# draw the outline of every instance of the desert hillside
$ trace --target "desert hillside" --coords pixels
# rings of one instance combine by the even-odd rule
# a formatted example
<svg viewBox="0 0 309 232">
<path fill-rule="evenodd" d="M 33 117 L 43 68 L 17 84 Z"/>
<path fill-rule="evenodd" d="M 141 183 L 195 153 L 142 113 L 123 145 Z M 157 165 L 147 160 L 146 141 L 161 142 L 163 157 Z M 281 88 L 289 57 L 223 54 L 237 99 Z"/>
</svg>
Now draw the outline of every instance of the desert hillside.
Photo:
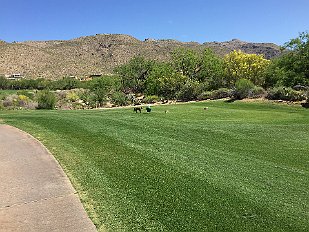
<svg viewBox="0 0 309 232">
<path fill-rule="evenodd" d="M 40 77 L 56 79 L 66 76 L 72 76 L 83 77 L 95 74 L 106 74 L 111 73 L 114 67 L 127 61 L 136 55 L 140 55 L 150 59 L 163 60 L 168 60 L 170 56 L 170 52 L 179 47 L 185 47 L 200 50 L 207 48 L 211 48 L 216 53 L 221 56 L 233 50 L 241 50 L 247 53 L 251 53 L 264 54 L 266 58 L 270 59 L 280 54 L 280 47 L 271 43 L 251 43 L 242 41 L 235 39 L 225 42 L 208 42 L 201 44 L 194 42 L 181 42 L 173 40 L 160 40 L 148 39 L 141 41 L 129 35 L 115 34 L 98 34 L 94 36 L 87 36 L 65 41 L 32 41 L 8 43 L 0 40 L 0 75 L 9 75 L 15 73 L 20 73 L 24 76 L 30 78 L 35 78 Z"/>
</svg>

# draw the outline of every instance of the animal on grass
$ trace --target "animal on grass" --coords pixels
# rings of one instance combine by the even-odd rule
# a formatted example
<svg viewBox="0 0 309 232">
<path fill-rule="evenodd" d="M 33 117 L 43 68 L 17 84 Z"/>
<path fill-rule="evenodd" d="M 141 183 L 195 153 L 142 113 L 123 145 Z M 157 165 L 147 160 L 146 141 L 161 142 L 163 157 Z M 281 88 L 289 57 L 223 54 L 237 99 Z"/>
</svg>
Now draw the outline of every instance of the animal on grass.
<svg viewBox="0 0 309 232">
<path fill-rule="evenodd" d="M 206 107 L 205 106 L 204 110 L 208 110 L 210 108 Z"/>
<path fill-rule="evenodd" d="M 137 114 L 138 110 L 141 114 L 142 107 L 135 107 L 133 108 L 134 112 L 136 112 Z"/>
</svg>

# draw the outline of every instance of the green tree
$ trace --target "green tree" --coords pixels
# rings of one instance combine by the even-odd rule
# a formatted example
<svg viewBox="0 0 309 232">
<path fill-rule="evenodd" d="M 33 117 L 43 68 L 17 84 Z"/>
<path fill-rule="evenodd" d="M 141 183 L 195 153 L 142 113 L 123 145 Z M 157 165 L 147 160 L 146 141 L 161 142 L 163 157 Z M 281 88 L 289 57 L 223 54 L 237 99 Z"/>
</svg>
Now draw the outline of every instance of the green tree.
<svg viewBox="0 0 309 232">
<path fill-rule="evenodd" d="M 180 48 L 175 50 L 172 54 L 172 62 L 175 69 L 179 72 L 185 76 L 186 76 L 192 80 L 197 80 L 198 78 L 198 74 L 201 69 L 202 59 L 201 61 L 201 56 L 198 52 L 191 49 L 184 48 Z"/>
<path fill-rule="evenodd" d="M 309 85 L 309 33 L 302 33 L 296 38 L 291 40 L 284 45 L 285 51 L 283 55 L 275 60 L 274 60 L 270 70 L 268 70 L 267 75 L 268 80 L 272 85 L 274 82 L 278 85 L 282 85 L 292 87 L 298 84 L 303 85 Z"/>
<path fill-rule="evenodd" d="M 226 85 L 224 78 L 224 64 L 223 59 L 214 54 L 211 49 L 206 49 L 201 52 L 195 51 L 191 49 L 180 48 L 175 50 L 172 55 L 172 63 L 176 70 L 193 81 L 198 81 L 196 82 L 203 83 L 209 89 L 217 89 L 221 87 Z"/>
<path fill-rule="evenodd" d="M 141 93 L 144 92 L 145 88 L 145 82 L 149 73 L 154 65 L 154 61 L 147 60 L 144 58 L 140 56 L 135 56 L 137 57 L 132 58 L 129 62 L 123 65 L 116 67 L 114 71 L 121 77 L 123 89 L 127 92 Z"/>
<path fill-rule="evenodd" d="M 207 84 L 208 85 L 208 89 L 212 90 L 214 89 L 218 89 L 226 85 L 226 83 L 224 77 L 224 63 L 223 59 L 214 54 L 212 50 L 210 49 L 205 49 L 201 55 L 201 59 L 200 70 L 197 75 L 197 79 L 199 82 L 203 82 Z"/>
<path fill-rule="evenodd" d="M 105 103 L 108 99 L 108 98 L 112 93 L 117 91 L 119 90 L 121 85 L 120 80 L 121 79 L 117 76 L 103 76 L 105 77 L 97 78 L 91 82 L 91 90 L 94 95 L 94 100 L 98 102 L 101 105 Z"/>
<path fill-rule="evenodd" d="M 169 63 L 156 63 L 153 67 L 149 74 L 149 75 L 145 83 L 146 89 L 146 93 L 149 95 L 157 95 L 169 98 L 174 98 L 176 93 L 185 82 L 187 78 L 179 72 Z"/>
</svg>

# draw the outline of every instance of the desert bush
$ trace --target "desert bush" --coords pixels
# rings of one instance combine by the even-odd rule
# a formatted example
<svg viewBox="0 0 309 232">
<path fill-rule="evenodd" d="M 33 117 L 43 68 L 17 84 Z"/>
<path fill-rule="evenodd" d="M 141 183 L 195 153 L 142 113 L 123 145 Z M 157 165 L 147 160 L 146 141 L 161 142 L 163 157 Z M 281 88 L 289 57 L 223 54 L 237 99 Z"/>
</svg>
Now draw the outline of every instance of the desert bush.
<svg viewBox="0 0 309 232">
<path fill-rule="evenodd" d="M 18 95 L 17 102 L 17 106 L 24 107 L 26 107 L 28 104 L 30 100 L 29 97 L 28 97 L 24 95 Z"/>
<path fill-rule="evenodd" d="M 218 99 L 227 98 L 232 96 L 232 91 L 230 89 L 224 88 L 219 88 L 221 89 L 210 91 L 206 91 L 201 93 L 197 98 L 199 100 L 205 100 L 209 99 L 213 100 Z"/>
<path fill-rule="evenodd" d="M 67 95 L 67 91 L 65 90 L 56 90 L 55 93 L 58 100 L 59 101 L 60 100 L 61 102 L 61 100 L 65 101 Z"/>
<path fill-rule="evenodd" d="M 236 99 L 243 99 L 247 97 L 249 97 L 252 92 L 253 88 L 255 87 L 253 83 L 250 80 L 246 79 L 238 79 L 235 84 L 235 88 L 233 92 L 233 97 Z"/>
<path fill-rule="evenodd" d="M 89 90 L 85 89 L 85 90 L 79 92 L 79 95 L 78 93 L 80 100 L 82 100 L 85 104 L 85 105 L 91 108 L 96 106 L 96 97 L 94 93 Z"/>
<path fill-rule="evenodd" d="M 66 94 L 66 100 L 73 102 L 77 102 L 75 101 L 79 100 L 79 97 L 75 91 L 68 91 Z"/>
<path fill-rule="evenodd" d="M 3 101 L 3 106 L 6 108 L 13 108 L 18 105 L 17 104 L 18 95 L 14 94 L 13 94 L 11 95 L 6 96 L 4 100 Z"/>
<path fill-rule="evenodd" d="M 197 100 L 201 101 L 202 100 L 212 99 L 212 91 L 203 91 L 202 93 L 197 96 Z"/>
<path fill-rule="evenodd" d="M 231 97 L 232 93 L 232 91 L 230 89 L 226 88 L 220 88 L 220 89 L 212 91 L 212 99 L 220 99 L 224 98 Z"/>
<path fill-rule="evenodd" d="M 19 95 L 14 94 L 6 96 L 6 97 L 2 102 L 3 107 L 7 109 L 35 109 L 37 105 L 37 103 L 32 100 L 28 97 L 24 95 Z"/>
<path fill-rule="evenodd" d="M 38 97 L 38 109 L 54 109 L 55 107 L 56 102 L 56 98 L 54 93 L 47 90 L 42 90 L 44 91 L 39 92 Z"/>
<path fill-rule="evenodd" d="M 127 96 L 122 92 L 115 92 L 113 93 L 112 93 L 110 97 L 112 105 L 113 104 L 119 106 L 125 106 L 129 104 L 129 100 Z"/>
<path fill-rule="evenodd" d="M 89 102 L 91 101 L 91 97 L 93 97 L 93 94 L 89 91 L 91 90 L 79 89 L 72 89 L 70 90 L 58 90 L 56 91 L 57 99 L 56 108 L 59 109 L 66 109 L 64 110 L 71 109 L 83 109 L 88 108 Z M 95 106 L 95 101 L 94 104 Z"/>
<path fill-rule="evenodd" d="M 157 102 L 161 100 L 160 99 L 157 95 L 149 95 L 151 96 L 147 96 L 141 101 L 144 103 L 148 104 L 152 104 Z"/>
<path fill-rule="evenodd" d="M 176 93 L 176 99 L 182 101 L 188 101 L 192 100 L 197 99 L 197 97 L 201 94 L 199 86 L 199 83 L 196 81 L 187 80 L 185 84 L 181 86 L 180 90 Z"/>
<path fill-rule="evenodd" d="M 38 105 L 38 102 L 30 100 L 25 108 L 27 109 L 31 109 L 32 110 L 37 109 Z"/>
<path fill-rule="evenodd" d="M 295 101 L 301 101 L 306 99 L 305 93 L 301 91 L 296 91 L 289 87 L 276 87 L 274 88 L 269 90 L 267 95 L 266 98 L 272 100 L 278 100 Z"/>
<path fill-rule="evenodd" d="M 266 92 L 262 87 L 258 86 L 254 86 L 253 89 L 252 89 L 249 97 L 254 98 L 260 98 L 265 96 L 266 94 Z"/>
</svg>

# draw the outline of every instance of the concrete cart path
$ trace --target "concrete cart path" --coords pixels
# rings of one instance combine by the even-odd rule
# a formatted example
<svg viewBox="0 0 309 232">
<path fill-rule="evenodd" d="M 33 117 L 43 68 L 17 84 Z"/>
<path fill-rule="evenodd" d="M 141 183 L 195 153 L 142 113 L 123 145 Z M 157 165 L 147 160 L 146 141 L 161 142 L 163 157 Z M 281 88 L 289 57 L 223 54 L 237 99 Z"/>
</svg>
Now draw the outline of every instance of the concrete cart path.
<svg viewBox="0 0 309 232">
<path fill-rule="evenodd" d="M 88 217 L 75 191 L 67 177 L 55 159 L 47 150 L 43 145 L 31 136 L 11 126 L 0 124 L 0 232 L 27 232 L 35 231 L 46 232 L 44 231 L 89 232 L 96 231 L 96 228 Z"/>
</svg>

